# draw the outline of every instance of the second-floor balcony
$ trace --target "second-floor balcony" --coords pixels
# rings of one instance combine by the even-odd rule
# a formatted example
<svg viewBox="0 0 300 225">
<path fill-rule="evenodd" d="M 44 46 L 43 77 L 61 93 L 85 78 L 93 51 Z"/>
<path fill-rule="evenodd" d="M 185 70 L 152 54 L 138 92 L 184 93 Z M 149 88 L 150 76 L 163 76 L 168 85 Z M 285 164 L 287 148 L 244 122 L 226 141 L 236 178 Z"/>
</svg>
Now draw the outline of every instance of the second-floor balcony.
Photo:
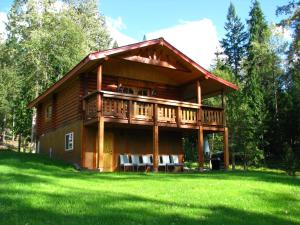
<svg viewBox="0 0 300 225">
<path fill-rule="evenodd" d="M 224 110 L 220 108 L 205 106 L 200 106 L 199 104 L 159 98 L 144 96 L 140 96 L 115 92 L 104 91 L 98 92 L 96 91 L 84 97 L 83 108 L 83 116 L 86 123 L 97 121 L 99 117 L 99 112 L 100 110 L 105 122 L 150 125 L 157 124 L 160 126 L 186 128 L 192 128 L 201 125 L 205 126 L 224 127 Z M 97 104 L 97 98 L 101 98 L 101 109 Z"/>
</svg>

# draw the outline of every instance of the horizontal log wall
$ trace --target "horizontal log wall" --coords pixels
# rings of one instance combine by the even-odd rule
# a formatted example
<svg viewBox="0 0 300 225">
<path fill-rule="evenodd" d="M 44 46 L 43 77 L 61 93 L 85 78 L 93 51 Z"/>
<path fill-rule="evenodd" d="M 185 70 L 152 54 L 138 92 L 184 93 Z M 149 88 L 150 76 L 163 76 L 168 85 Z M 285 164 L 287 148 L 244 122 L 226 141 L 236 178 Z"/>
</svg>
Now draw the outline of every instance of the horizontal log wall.
<svg viewBox="0 0 300 225">
<path fill-rule="evenodd" d="M 81 102 L 83 94 L 83 85 L 80 79 L 75 79 L 70 81 L 65 85 L 59 89 L 56 93 L 50 96 L 41 103 L 37 108 L 37 135 L 39 136 L 43 134 L 70 123 L 81 119 L 82 115 L 82 106 Z M 46 117 L 46 110 L 49 105 L 52 105 L 52 118 L 47 120 Z"/>
<path fill-rule="evenodd" d="M 82 122 L 80 121 L 76 121 L 66 125 L 42 135 L 39 137 L 40 145 L 40 153 L 42 154 L 49 155 L 50 157 L 50 150 L 51 148 L 51 157 L 56 159 L 60 159 L 71 163 L 76 163 L 80 164 L 81 160 L 81 148 L 82 144 L 81 137 L 81 130 Z M 74 146 L 73 150 L 67 151 L 65 151 L 65 134 L 72 132 L 73 132 L 74 136 Z"/>
<path fill-rule="evenodd" d="M 170 85 L 166 85 L 158 83 L 152 82 L 142 81 L 115 76 L 107 75 L 103 74 L 102 86 L 102 90 L 109 91 L 116 91 L 116 86 L 120 83 L 124 86 L 143 88 L 153 89 L 154 88 L 158 94 L 154 97 L 169 99 L 176 100 L 181 100 L 180 91 L 180 89 L 176 87 Z M 88 92 L 92 92 L 96 90 L 96 74 L 89 74 L 88 77 Z"/>
</svg>

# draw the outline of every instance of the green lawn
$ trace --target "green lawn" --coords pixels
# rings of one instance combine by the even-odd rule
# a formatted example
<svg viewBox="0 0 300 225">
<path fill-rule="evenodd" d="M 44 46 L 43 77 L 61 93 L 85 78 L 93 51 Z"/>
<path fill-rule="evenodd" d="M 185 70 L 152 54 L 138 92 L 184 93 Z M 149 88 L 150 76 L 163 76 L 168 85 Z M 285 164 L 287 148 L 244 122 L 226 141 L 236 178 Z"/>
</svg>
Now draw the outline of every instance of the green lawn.
<svg viewBox="0 0 300 225">
<path fill-rule="evenodd" d="M 35 224 L 56 224 L 83 224 L 87 225 L 98 224 L 147 224 L 151 225 L 158 224 L 200 224 L 225 225 L 244 224 L 251 225 L 300 224 L 300 177 L 289 177 L 279 171 L 260 171 L 212 172 L 188 174 L 140 173 L 111 173 L 77 172 L 67 165 L 59 162 L 55 162 L 36 155 L 0 151 L 0 225 Z"/>
</svg>

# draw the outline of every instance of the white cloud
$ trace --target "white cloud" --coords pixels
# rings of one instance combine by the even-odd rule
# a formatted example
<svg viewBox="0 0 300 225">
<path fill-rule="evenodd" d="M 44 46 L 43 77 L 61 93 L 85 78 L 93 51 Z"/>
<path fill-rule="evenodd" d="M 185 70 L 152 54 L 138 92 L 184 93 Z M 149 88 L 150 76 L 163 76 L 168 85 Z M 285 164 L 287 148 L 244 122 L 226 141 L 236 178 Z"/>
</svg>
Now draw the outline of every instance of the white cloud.
<svg viewBox="0 0 300 225">
<path fill-rule="evenodd" d="M 7 14 L 4 12 L 0 12 L 0 39 L 6 38 L 6 27 L 5 23 L 7 22 Z"/>
<path fill-rule="evenodd" d="M 291 30 L 286 28 L 282 26 L 278 26 L 273 24 L 271 27 L 271 30 L 273 34 L 274 36 L 274 34 L 282 38 L 286 41 L 292 41 L 292 32 Z"/>
<path fill-rule="evenodd" d="M 118 45 L 121 46 L 131 44 L 137 42 L 135 39 L 128 36 L 120 31 L 126 29 L 126 25 L 124 24 L 122 19 L 121 17 L 117 17 L 116 19 L 110 17 L 106 17 L 106 21 L 107 27 L 110 33 L 112 38 L 117 41 Z"/>
<path fill-rule="evenodd" d="M 197 21 L 180 21 L 179 24 L 172 27 L 159 30 L 146 34 L 147 38 L 150 39 L 162 37 L 173 45 L 178 49 L 205 68 L 209 68 L 212 63 L 215 56 L 216 49 L 220 46 L 217 35 L 216 29 L 213 23 L 210 19 L 202 19 Z"/>
</svg>

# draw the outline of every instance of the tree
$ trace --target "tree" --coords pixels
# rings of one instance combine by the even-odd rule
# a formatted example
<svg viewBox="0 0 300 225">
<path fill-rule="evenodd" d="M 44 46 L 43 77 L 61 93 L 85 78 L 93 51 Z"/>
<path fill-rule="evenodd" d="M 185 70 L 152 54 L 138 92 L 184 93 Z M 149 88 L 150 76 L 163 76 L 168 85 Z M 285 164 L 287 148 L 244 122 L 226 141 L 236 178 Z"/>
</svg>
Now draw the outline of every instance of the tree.
<svg viewBox="0 0 300 225">
<path fill-rule="evenodd" d="M 227 20 L 224 27 L 227 32 L 224 36 L 226 37 L 221 40 L 221 45 L 224 50 L 224 52 L 227 56 L 228 57 L 226 63 L 231 68 L 234 73 L 235 77 L 235 79 L 240 81 L 241 79 L 240 69 L 241 67 L 241 62 L 243 58 L 245 55 L 245 46 L 247 37 L 247 33 L 244 30 L 244 26 L 239 17 L 237 16 L 234 5 L 231 2 L 228 11 L 227 16 Z"/>
<path fill-rule="evenodd" d="M 250 110 L 245 112 L 244 117 L 247 124 L 245 128 L 247 145 L 245 147 L 245 157 L 247 157 L 247 163 L 256 164 L 260 163 L 263 156 L 263 137 L 265 129 L 264 124 L 266 112 L 263 84 L 263 80 L 269 69 L 265 65 L 267 59 L 266 54 L 268 46 L 267 46 L 269 35 L 269 30 L 259 3 L 257 0 L 252 3 L 253 4 L 249 14 L 250 19 L 248 21 L 248 35 L 249 37 L 247 45 L 247 57 L 245 63 L 245 73 L 243 93 L 245 103 Z"/>
<path fill-rule="evenodd" d="M 281 108 L 279 112 L 279 120 L 282 136 L 282 140 L 285 144 L 282 149 L 289 149 L 295 154 L 297 149 L 300 145 L 300 120 L 299 116 L 300 106 L 300 42 L 300 1 L 290 1 L 289 4 L 282 6 L 277 8 L 276 15 L 283 14 L 288 16 L 287 18 L 283 19 L 279 25 L 290 28 L 293 32 L 292 38 L 293 38 L 288 50 L 287 55 L 288 60 L 287 65 L 286 76 L 282 80 L 283 84 L 283 88 L 281 92 L 279 104 Z M 283 153 L 285 159 L 289 158 L 286 151 L 284 155 Z M 293 158 L 297 159 L 297 155 Z M 287 162 L 290 163 L 295 163 L 293 162 Z M 299 161 L 298 164 L 299 169 Z"/>
<path fill-rule="evenodd" d="M 32 0 L 23 1 L 21 0 L 15 0 L 8 14 L 8 18 L 7 29 L 8 37 L 5 44 L 10 53 L 9 67 L 14 69 L 14 79 L 20 81 L 18 91 L 21 94 L 10 103 L 10 112 L 17 105 L 15 109 L 16 132 L 23 137 L 28 137 L 30 132 L 32 111 L 27 108 L 27 104 L 39 94 L 59 79 L 85 56 L 92 51 L 106 49 L 110 45 L 111 39 L 105 25 L 104 17 L 98 12 L 97 0 L 77 0 L 71 1 L 45 0 L 38 1 Z M 63 4 L 58 8 L 57 3 Z"/>
<path fill-rule="evenodd" d="M 119 47 L 117 42 L 116 39 L 113 43 L 112 49 L 113 48 L 118 48 Z"/>
</svg>

